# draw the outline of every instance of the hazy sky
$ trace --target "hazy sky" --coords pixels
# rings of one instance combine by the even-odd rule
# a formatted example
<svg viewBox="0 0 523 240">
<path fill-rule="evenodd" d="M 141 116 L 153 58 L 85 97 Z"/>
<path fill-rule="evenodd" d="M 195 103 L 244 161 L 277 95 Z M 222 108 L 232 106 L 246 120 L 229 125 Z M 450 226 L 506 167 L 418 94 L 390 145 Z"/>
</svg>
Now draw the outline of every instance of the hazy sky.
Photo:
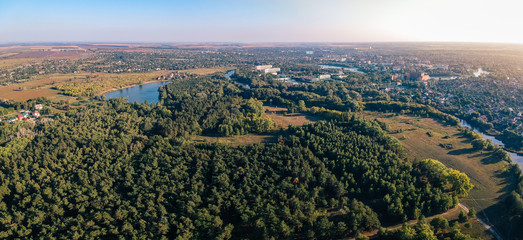
<svg viewBox="0 0 523 240">
<path fill-rule="evenodd" d="M 91 41 L 118 42 L 348 42 L 375 41 L 448 41 L 499 42 L 523 43 L 523 1 L 519 0 L 262 0 L 206 0 L 174 1 L 156 0 L 141 1 L 127 0 L 123 1 L 75 0 L 60 1 L 44 0 L 0 0 L 0 42 L 25 42 L 74 41 L 87 42 Z"/>
</svg>

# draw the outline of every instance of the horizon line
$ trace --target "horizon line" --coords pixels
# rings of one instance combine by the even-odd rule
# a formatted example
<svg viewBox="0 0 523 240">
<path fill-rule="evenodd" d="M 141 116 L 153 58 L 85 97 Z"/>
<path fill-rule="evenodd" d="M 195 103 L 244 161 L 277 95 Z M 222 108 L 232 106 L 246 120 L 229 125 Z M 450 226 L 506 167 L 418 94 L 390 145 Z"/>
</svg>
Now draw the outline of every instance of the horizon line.
<svg viewBox="0 0 523 240">
<path fill-rule="evenodd" d="M 395 44 L 410 43 L 429 43 L 452 44 L 496 44 L 519 45 L 523 45 L 523 42 L 493 42 L 471 41 L 356 41 L 352 42 L 348 41 L 347 42 L 343 41 L 260 41 L 258 42 L 240 41 L 172 41 L 15 41 L 11 42 L 0 42 L 0 46 L 25 45 L 36 45 L 43 44 L 41 45 L 62 44 L 126 44 L 130 45 L 143 44 L 217 44 L 237 44 L 250 45 L 273 44 L 384 44 L 391 43 Z"/>
</svg>

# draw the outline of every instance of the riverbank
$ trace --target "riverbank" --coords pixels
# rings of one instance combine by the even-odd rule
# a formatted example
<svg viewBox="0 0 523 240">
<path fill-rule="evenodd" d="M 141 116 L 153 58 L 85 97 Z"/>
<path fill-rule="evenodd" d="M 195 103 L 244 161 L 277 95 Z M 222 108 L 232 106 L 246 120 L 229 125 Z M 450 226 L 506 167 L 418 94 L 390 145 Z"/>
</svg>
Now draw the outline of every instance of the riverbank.
<svg viewBox="0 0 523 240">
<path fill-rule="evenodd" d="M 490 140 L 495 144 L 503 147 L 506 152 L 510 155 L 512 161 L 517 164 L 523 169 L 523 156 L 519 153 L 521 152 L 515 152 L 508 149 L 502 141 L 497 139 L 496 136 L 490 135 L 476 128 L 469 124 L 466 120 L 462 119 L 458 119 L 460 120 L 460 125 L 471 129 L 475 132 L 480 134 L 484 140 Z"/>
</svg>

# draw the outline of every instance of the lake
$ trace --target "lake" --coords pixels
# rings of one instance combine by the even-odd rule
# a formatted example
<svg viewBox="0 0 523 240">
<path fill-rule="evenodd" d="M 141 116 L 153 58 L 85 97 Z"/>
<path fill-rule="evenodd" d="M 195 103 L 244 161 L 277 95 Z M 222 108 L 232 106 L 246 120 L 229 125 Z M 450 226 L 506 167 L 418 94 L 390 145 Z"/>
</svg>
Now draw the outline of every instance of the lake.
<svg viewBox="0 0 523 240">
<path fill-rule="evenodd" d="M 467 127 L 471 129 L 475 132 L 480 133 L 483 138 L 484 139 L 488 140 L 492 140 L 493 143 L 498 145 L 500 146 L 504 146 L 504 143 L 495 138 L 495 137 L 484 133 L 475 128 L 474 128 L 464 120 L 460 119 L 460 122 L 462 126 Z M 518 154 L 508 151 L 507 151 L 510 155 L 511 158 L 514 163 L 517 163 L 523 170 L 523 156 L 518 155 Z"/>
<path fill-rule="evenodd" d="M 157 103 L 159 100 L 159 93 L 158 91 L 159 87 L 163 86 L 171 82 L 156 82 L 154 83 L 150 83 L 118 90 L 107 94 L 104 96 L 108 99 L 113 98 L 117 98 L 122 97 L 128 99 L 128 102 L 132 103 L 135 102 L 144 103 L 146 99 L 149 103 Z"/>
</svg>

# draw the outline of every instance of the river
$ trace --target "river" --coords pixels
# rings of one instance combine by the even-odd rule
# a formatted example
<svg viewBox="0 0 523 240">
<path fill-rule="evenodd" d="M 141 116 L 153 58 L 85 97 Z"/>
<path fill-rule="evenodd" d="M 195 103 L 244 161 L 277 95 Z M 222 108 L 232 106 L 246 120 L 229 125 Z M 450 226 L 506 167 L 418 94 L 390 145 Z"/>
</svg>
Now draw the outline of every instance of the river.
<svg viewBox="0 0 523 240">
<path fill-rule="evenodd" d="M 132 102 L 144 103 L 146 99 L 150 103 L 157 103 L 159 100 L 159 93 L 158 88 L 167 84 L 171 82 L 156 82 L 154 83 L 150 83 L 118 90 L 107 94 L 104 96 L 108 99 L 122 97 L 128 99 L 128 102 L 134 103 Z"/>
<path fill-rule="evenodd" d="M 234 75 L 235 71 L 236 70 L 231 70 L 227 72 L 224 76 L 225 78 L 230 79 L 231 79 L 231 76 Z M 235 82 L 243 86 L 248 89 L 252 88 L 247 84 L 244 84 L 236 81 Z"/>
<path fill-rule="evenodd" d="M 486 134 L 477 129 L 473 127 L 464 120 L 460 119 L 460 122 L 462 126 L 467 127 L 471 129 L 475 132 L 480 133 L 483 138 L 484 139 L 488 140 L 492 140 L 493 143 L 498 145 L 500 146 L 504 146 L 504 143 L 497 139 L 493 136 Z M 521 156 L 515 153 L 508 151 L 507 152 L 509 153 L 512 160 L 512 161 L 516 163 L 523 169 L 523 156 Z"/>
</svg>

